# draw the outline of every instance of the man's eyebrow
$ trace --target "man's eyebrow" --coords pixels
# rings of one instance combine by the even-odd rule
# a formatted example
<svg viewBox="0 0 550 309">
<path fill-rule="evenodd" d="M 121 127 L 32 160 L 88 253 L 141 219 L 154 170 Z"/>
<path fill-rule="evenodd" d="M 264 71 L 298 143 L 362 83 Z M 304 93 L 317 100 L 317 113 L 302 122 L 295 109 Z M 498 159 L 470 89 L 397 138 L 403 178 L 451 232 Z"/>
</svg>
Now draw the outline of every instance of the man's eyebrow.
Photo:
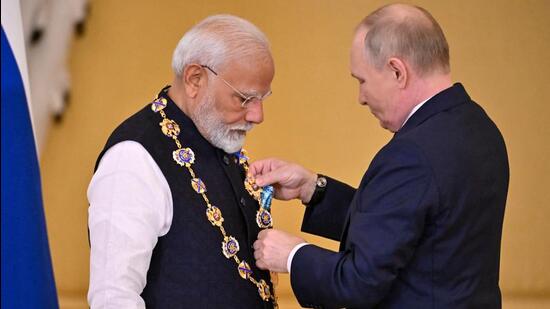
<svg viewBox="0 0 550 309">
<path fill-rule="evenodd" d="M 256 90 L 247 90 L 245 91 L 241 91 L 241 93 L 247 97 L 260 97 L 266 94 Z M 267 93 L 271 90 L 267 90 L 269 91 L 265 93 Z"/>
</svg>

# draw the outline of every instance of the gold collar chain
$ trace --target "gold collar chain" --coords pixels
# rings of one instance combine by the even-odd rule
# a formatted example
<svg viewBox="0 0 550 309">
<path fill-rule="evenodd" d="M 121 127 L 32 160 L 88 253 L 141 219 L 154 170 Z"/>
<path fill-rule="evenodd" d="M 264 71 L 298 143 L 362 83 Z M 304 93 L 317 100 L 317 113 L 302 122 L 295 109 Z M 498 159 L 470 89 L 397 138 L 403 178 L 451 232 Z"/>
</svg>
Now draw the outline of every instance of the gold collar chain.
<svg viewBox="0 0 550 309">
<path fill-rule="evenodd" d="M 151 104 L 151 109 L 156 113 L 161 114 L 162 120 L 159 124 L 163 133 L 174 140 L 177 148 L 172 154 L 174 161 L 179 165 L 186 168 L 191 176 L 191 186 L 197 193 L 201 195 L 206 205 L 206 216 L 209 222 L 221 232 L 223 238 L 222 245 L 222 253 L 228 259 L 233 259 L 237 265 L 237 270 L 241 278 L 249 281 L 257 287 L 260 297 L 265 301 L 272 301 L 275 309 L 278 307 L 275 295 L 271 291 L 270 287 L 263 279 L 257 280 L 252 276 L 252 271 L 250 265 L 244 260 L 239 259 L 237 255 L 240 249 L 238 240 L 227 233 L 223 225 L 224 219 L 219 208 L 211 204 L 206 194 L 207 190 L 203 181 L 197 177 L 192 167 L 195 161 L 195 155 L 191 148 L 183 148 L 178 138 L 180 131 L 180 127 L 174 120 L 168 119 L 163 109 L 167 106 L 167 99 L 162 97 L 157 96 Z M 272 187 L 264 188 L 256 186 L 253 178 L 247 177 L 244 182 L 245 188 L 252 197 L 259 202 L 260 206 L 256 216 L 256 223 L 262 229 L 271 228 L 273 224 L 271 215 L 269 211 L 269 207 L 271 200 Z M 245 170 L 248 175 L 248 158 L 244 149 L 236 155 L 239 162 Z"/>
</svg>

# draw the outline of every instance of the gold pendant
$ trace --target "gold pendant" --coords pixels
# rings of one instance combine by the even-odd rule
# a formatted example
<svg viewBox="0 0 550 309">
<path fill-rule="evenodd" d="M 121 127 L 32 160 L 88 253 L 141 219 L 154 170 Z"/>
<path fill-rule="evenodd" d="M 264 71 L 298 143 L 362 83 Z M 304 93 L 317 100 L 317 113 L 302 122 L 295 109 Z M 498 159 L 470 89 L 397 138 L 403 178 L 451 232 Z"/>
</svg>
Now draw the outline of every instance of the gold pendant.
<svg viewBox="0 0 550 309">
<path fill-rule="evenodd" d="M 193 164 L 195 160 L 195 156 L 193 151 L 189 148 L 181 148 L 174 151 L 173 152 L 173 158 L 176 162 L 177 163 L 182 166 L 189 167 Z"/>
<path fill-rule="evenodd" d="M 194 178 L 191 180 L 191 184 L 193 188 L 197 193 L 201 194 L 207 192 L 206 187 L 203 181 L 199 178 Z"/>
<path fill-rule="evenodd" d="M 167 100 L 164 98 L 158 98 L 158 97 L 151 103 L 151 107 L 152 111 L 157 112 L 158 112 L 164 109 L 167 105 Z"/>
<path fill-rule="evenodd" d="M 240 249 L 238 241 L 233 237 L 231 236 L 225 236 L 223 241 L 222 244 L 222 251 L 225 257 L 228 258 L 235 256 Z"/>
<path fill-rule="evenodd" d="M 179 135 L 180 131 L 179 125 L 174 121 L 166 118 L 164 118 L 162 122 L 158 124 L 161 126 L 162 133 L 163 132 L 166 136 L 171 137 L 176 137 Z"/>
<path fill-rule="evenodd" d="M 257 225 L 261 228 L 270 228 L 273 226 L 272 217 L 270 213 L 265 209 L 264 208 L 260 208 L 257 212 L 256 217 L 256 221 Z"/>
<path fill-rule="evenodd" d="M 252 271 L 249 265 L 246 261 L 242 260 L 238 266 L 238 270 L 239 274 L 242 278 L 246 280 L 249 279 L 249 278 L 252 273 Z"/>
<path fill-rule="evenodd" d="M 209 206 L 206 211 L 206 214 L 208 219 L 212 224 L 212 225 L 220 227 L 224 221 L 221 211 L 218 207 L 214 206 Z"/>
</svg>

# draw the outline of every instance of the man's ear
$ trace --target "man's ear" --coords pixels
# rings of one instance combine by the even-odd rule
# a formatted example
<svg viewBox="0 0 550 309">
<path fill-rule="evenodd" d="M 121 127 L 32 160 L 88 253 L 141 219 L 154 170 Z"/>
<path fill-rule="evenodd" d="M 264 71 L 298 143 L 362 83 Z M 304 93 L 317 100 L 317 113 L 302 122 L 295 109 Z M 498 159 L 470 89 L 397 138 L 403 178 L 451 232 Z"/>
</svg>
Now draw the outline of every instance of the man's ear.
<svg viewBox="0 0 550 309">
<path fill-rule="evenodd" d="M 407 67 L 401 59 L 393 57 L 388 59 L 388 66 L 392 72 L 393 75 L 400 88 L 404 88 L 406 85 L 408 81 L 408 73 Z"/>
<path fill-rule="evenodd" d="M 195 64 L 190 65 L 186 66 L 182 74 L 182 79 L 184 88 L 186 93 L 188 97 L 192 98 L 196 98 L 198 94 L 200 89 L 206 82 L 206 73 L 204 69 L 199 65 Z"/>
</svg>

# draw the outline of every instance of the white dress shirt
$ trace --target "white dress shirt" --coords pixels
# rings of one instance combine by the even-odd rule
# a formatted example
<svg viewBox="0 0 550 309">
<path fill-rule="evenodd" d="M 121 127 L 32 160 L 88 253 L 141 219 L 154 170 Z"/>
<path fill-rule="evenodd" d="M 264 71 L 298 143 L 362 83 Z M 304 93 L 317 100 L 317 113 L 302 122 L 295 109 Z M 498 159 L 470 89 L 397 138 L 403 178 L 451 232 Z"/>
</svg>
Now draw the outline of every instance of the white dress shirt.
<svg viewBox="0 0 550 309">
<path fill-rule="evenodd" d="M 171 225 L 173 209 L 171 192 L 168 183 L 157 164 L 141 144 L 133 141 L 124 141 L 113 146 L 104 154 L 88 188 L 89 214 L 88 222 L 91 246 L 90 263 L 90 282 L 87 300 L 92 308 L 145 308 L 144 300 L 140 296 L 145 286 L 152 253 L 158 238 L 168 233 Z"/>
<path fill-rule="evenodd" d="M 287 270 L 290 275 L 291 269 L 292 261 L 297 251 L 304 246 L 309 244 L 304 242 L 297 245 L 292 249 L 287 259 Z M 415 106 L 411 111 L 401 126 L 401 128 L 402 128 L 414 113 L 432 97 L 430 97 Z"/>
</svg>

